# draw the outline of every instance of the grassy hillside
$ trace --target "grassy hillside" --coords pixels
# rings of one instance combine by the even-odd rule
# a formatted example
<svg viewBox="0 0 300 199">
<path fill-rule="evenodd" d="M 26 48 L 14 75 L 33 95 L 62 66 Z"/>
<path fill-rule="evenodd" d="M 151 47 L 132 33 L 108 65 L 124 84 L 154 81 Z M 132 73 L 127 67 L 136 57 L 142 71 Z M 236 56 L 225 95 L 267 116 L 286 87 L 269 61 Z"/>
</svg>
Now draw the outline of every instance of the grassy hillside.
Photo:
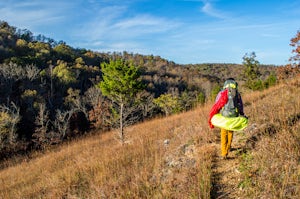
<svg viewBox="0 0 300 199">
<path fill-rule="evenodd" d="M 207 123 L 207 118 L 209 110 L 212 104 L 208 104 L 195 110 L 165 118 L 156 119 L 127 128 L 127 141 L 123 146 L 118 142 L 114 132 L 104 133 L 75 141 L 35 157 L 0 170 L 0 198 L 207 198 L 218 197 L 223 194 L 231 198 L 300 198 L 299 184 L 300 170 L 299 162 L 300 156 L 300 80 L 295 79 L 261 92 L 246 93 L 242 94 L 245 106 L 245 113 L 250 117 L 249 126 L 244 132 L 236 133 L 234 139 L 241 146 L 238 150 L 231 152 L 232 160 L 219 160 L 219 129 L 209 130 Z M 234 189 L 225 190 L 221 193 L 212 193 L 223 185 L 220 179 L 227 179 L 224 173 L 212 167 L 229 164 L 233 166 L 228 169 L 227 176 L 235 176 L 232 180 Z"/>
<path fill-rule="evenodd" d="M 148 120 L 167 112 L 176 113 L 193 109 L 198 104 L 202 104 L 213 99 L 226 78 L 233 77 L 239 82 L 240 88 L 245 84 L 249 85 L 245 72 L 246 66 L 239 64 L 213 63 L 190 64 L 186 65 L 178 64 L 158 56 L 125 52 L 96 52 L 82 48 L 75 48 L 63 42 L 57 42 L 42 35 L 35 36 L 28 30 L 21 30 L 0 20 L 0 138 L 0 161 L 10 156 L 28 152 L 32 149 L 36 150 L 75 139 L 96 129 L 106 130 L 116 127 L 115 116 L 120 115 L 118 106 L 112 100 L 107 98 L 97 86 L 103 79 L 103 72 L 101 65 L 108 64 L 113 60 L 120 60 L 131 63 L 139 69 L 140 79 L 146 87 L 140 93 L 132 98 L 140 104 L 132 115 L 136 121 Z M 258 89 L 267 88 L 281 78 L 277 73 L 277 66 L 258 65 L 259 81 L 251 82 L 251 88 Z M 154 101 L 167 94 L 167 100 L 172 100 L 173 105 L 166 108 L 159 105 Z M 281 74 L 295 74 L 291 71 L 282 70 Z"/>
</svg>

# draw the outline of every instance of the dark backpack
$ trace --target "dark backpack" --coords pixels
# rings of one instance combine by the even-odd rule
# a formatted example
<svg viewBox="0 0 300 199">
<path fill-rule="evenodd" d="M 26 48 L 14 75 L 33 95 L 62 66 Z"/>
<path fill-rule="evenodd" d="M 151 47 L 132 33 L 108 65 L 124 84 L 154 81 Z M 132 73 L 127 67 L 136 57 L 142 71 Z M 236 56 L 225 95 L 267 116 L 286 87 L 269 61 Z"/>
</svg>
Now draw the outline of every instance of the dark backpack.
<svg viewBox="0 0 300 199">
<path fill-rule="evenodd" d="M 239 116 L 238 105 L 239 99 L 239 94 L 237 88 L 238 85 L 237 84 L 234 80 L 226 80 L 224 84 L 224 89 L 227 89 L 228 91 L 228 100 L 227 102 L 221 111 L 221 114 L 226 117 L 237 117 Z"/>
</svg>

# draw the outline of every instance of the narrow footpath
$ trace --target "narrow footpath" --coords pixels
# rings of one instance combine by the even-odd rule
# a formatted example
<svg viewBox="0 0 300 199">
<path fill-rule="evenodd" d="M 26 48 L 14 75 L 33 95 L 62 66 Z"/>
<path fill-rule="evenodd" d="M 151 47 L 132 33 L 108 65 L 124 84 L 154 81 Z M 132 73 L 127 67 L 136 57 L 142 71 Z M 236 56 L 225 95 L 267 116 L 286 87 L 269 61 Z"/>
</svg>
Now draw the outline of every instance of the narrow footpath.
<svg viewBox="0 0 300 199">
<path fill-rule="evenodd" d="M 214 144 L 215 148 L 215 152 L 214 157 L 212 171 L 212 182 L 211 199 L 238 199 L 240 194 L 242 190 L 238 187 L 241 180 L 241 174 L 239 171 L 239 167 L 241 159 L 240 157 L 241 155 L 242 149 L 245 143 L 245 139 L 243 138 L 243 134 L 239 132 L 239 133 L 235 132 L 234 135 L 231 150 L 228 156 L 228 159 L 224 160 L 220 157 L 220 146 L 221 148 L 219 137 Z"/>
</svg>

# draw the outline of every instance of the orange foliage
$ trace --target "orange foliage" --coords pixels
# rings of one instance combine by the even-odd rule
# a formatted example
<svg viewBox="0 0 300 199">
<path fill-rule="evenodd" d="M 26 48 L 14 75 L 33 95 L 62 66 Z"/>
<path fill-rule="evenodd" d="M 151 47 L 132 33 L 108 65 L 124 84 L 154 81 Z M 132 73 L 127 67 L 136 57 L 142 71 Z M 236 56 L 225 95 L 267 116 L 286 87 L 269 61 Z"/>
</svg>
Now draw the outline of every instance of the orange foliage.
<svg viewBox="0 0 300 199">
<path fill-rule="evenodd" d="M 300 60 L 300 31 L 298 31 L 295 37 L 294 37 L 290 40 L 291 42 L 290 46 L 294 47 L 294 50 L 293 48 L 292 53 L 295 53 L 295 55 L 290 58 L 290 62 L 291 61 L 299 62 L 295 64 L 299 66 L 300 66 L 300 62 L 299 64 Z"/>
</svg>

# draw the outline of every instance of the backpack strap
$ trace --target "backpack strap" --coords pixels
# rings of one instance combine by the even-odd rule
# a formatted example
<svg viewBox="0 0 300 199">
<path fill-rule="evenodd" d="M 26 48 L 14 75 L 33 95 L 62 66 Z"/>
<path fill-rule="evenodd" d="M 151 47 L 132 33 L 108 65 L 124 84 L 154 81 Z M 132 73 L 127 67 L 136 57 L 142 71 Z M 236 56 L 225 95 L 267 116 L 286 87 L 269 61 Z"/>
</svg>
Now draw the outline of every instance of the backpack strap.
<svg viewBox="0 0 300 199">
<path fill-rule="evenodd" d="M 221 113 L 223 116 L 228 117 L 237 117 L 239 113 L 238 106 L 238 94 L 239 96 L 237 89 L 237 82 L 232 79 L 229 79 L 225 81 L 223 89 L 228 90 L 228 100 L 224 107 L 222 108 Z"/>
<path fill-rule="evenodd" d="M 224 88 L 224 89 L 229 88 L 237 89 L 235 88 L 237 88 L 236 84 L 232 83 L 229 83 L 225 85 Z"/>
<path fill-rule="evenodd" d="M 224 84 L 223 89 L 230 88 L 237 89 L 238 85 L 236 81 L 231 79 L 227 80 L 226 80 Z"/>
</svg>

